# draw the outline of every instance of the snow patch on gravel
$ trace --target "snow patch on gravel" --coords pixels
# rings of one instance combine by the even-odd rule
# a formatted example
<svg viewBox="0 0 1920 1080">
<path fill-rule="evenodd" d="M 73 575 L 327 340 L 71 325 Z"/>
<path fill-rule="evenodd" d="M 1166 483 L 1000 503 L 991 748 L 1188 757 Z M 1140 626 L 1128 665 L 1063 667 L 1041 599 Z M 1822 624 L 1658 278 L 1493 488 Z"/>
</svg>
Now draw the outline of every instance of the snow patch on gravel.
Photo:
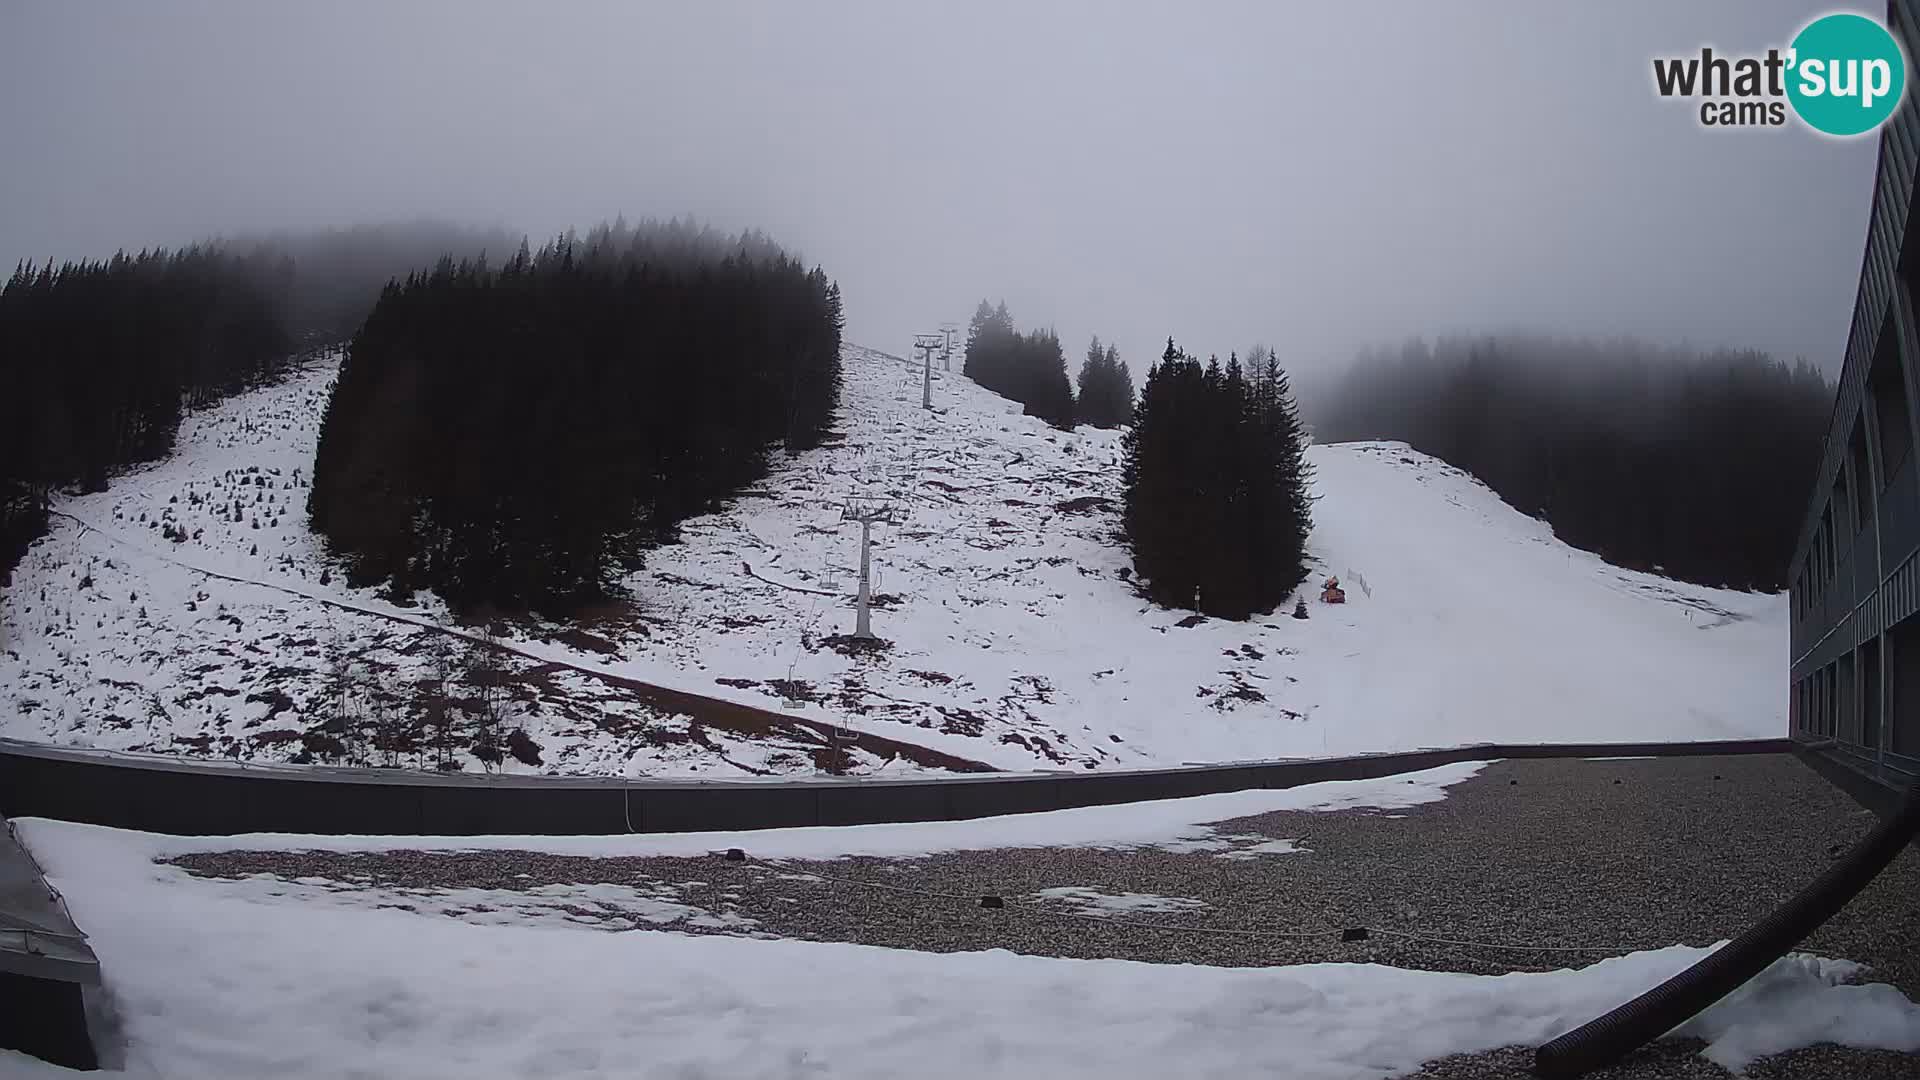
<svg viewBox="0 0 1920 1080">
<path fill-rule="evenodd" d="M 1095 887 L 1068 886 L 1043 889 L 1032 894 L 1035 898 L 1063 902 L 1081 914 L 1097 914 L 1171 913 L 1199 910 L 1211 906 L 1202 901 L 1184 897 L 1169 897 L 1150 894 L 1111 891 Z"/>
<path fill-rule="evenodd" d="M 1262 837 L 1249 835 L 1232 837 L 1228 839 L 1252 841 L 1249 845 L 1220 853 L 1217 857 L 1234 860 L 1251 860 L 1263 855 L 1277 855 L 1305 853 L 1308 849 L 1299 846 L 1299 841 L 1294 839 L 1269 839 Z"/>
<path fill-rule="evenodd" d="M 1612 958 L 1581 969 L 1482 977 L 1350 963 L 1257 969 L 1053 959 L 996 951 L 938 954 L 840 944 L 655 933 L 606 934 L 558 925 L 478 925 L 387 910 L 245 898 L 151 861 L 165 843 L 142 835 L 35 820 L 22 830 L 97 951 L 130 1047 L 128 1077 L 301 1078 L 358 1075 L 461 1079 L 482 1076 L 970 1077 L 1008 1075 L 1078 1078 L 1287 1076 L 1299 1080 L 1379 1080 L 1443 1056 L 1548 1040 L 1673 975 L 1712 950 L 1678 946 Z M 1920 1049 L 1920 1008 L 1889 988 L 1841 985 L 1855 965 L 1798 955 L 1783 961 L 1679 1031 L 1709 1040 L 1708 1055 L 1726 1064 L 1817 1041 L 1894 1050 Z M 70 1075 L 26 1063 L 27 1076 Z"/>
</svg>

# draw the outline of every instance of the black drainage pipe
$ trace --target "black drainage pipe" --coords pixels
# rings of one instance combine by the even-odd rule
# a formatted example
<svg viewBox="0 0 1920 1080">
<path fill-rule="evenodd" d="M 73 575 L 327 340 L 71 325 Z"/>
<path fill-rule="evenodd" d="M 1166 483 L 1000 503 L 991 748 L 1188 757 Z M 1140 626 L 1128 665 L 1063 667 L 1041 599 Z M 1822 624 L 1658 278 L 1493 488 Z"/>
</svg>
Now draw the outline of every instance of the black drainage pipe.
<svg viewBox="0 0 1920 1080">
<path fill-rule="evenodd" d="M 1604 1015 L 1537 1048 L 1534 1063 L 1535 1075 L 1560 1080 L 1577 1077 L 1612 1063 L 1692 1018 L 1781 957 L 1855 897 L 1920 831 L 1920 785 L 1909 791 L 1899 811 L 1885 820 L 1811 884 L 1742 935 L 1674 977 Z"/>
</svg>

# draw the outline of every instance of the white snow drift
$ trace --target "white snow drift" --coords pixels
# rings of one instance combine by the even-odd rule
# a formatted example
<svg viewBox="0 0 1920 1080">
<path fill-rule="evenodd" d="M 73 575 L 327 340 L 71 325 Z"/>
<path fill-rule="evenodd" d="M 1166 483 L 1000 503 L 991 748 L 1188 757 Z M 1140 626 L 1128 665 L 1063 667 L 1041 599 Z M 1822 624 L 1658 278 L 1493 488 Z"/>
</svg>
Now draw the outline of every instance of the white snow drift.
<svg viewBox="0 0 1920 1080">
<path fill-rule="evenodd" d="M 695 856 L 741 847 L 755 859 L 916 858 L 945 852 L 1016 848 L 1160 849 L 1182 853 L 1217 852 L 1229 857 L 1250 844 L 1290 845 L 1289 841 L 1223 832 L 1210 823 L 1279 811 L 1396 810 L 1443 800 L 1449 787 L 1477 775 L 1487 762 L 1468 762 L 1370 780 L 1325 782 L 1278 790 L 1263 789 L 964 820 L 721 832 L 652 833 L 602 836 L 501 835 L 479 836 L 370 836 L 256 833 L 227 836 L 154 836 L 149 839 L 166 856 L 229 850 L 294 850 L 350 853 L 400 851 L 532 851 L 586 857 Z"/>
</svg>

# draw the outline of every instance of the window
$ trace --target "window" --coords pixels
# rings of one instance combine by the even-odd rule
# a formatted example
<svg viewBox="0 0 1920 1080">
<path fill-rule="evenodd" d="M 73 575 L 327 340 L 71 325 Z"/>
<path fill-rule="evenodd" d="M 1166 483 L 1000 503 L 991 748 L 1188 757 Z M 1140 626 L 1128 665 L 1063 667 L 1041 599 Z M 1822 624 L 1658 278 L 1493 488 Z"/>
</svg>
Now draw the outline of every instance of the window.
<svg viewBox="0 0 1920 1080">
<path fill-rule="evenodd" d="M 1881 462 L 1880 482 L 1883 491 L 1905 464 L 1911 452 L 1913 439 L 1904 377 L 1893 333 L 1892 311 L 1877 347 L 1869 382 L 1875 415 Z"/>
<path fill-rule="evenodd" d="M 1843 686 L 1840 677 L 1839 661 L 1836 660 L 1826 668 L 1828 683 L 1828 704 L 1827 735 L 1843 741 L 1847 741 L 1843 722 L 1844 708 Z"/>
<path fill-rule="evenodd" d="M 1822 547 L 1823 539 L 1820 527 L 1817 523 L 1809 546 L 1809 575 L 1812 599 L 1817 603 L 1821 599 L 1824 589 L 1824 557 Z"/>
<path fill-rule="evenodd" d="M 1829 664 L 1820 670 L 1820 731 L 1823 736 L 1836 737 L 1835 718 L 1837 711 L 1835 697 L 1835 686 L 1833 666 Z"/>
<path fill-rule="evenodd" d="M 1854 653 L 1848 651 L 1836 663 L 1836 719 L 1835 730 L 1842 741 L 1858 745 L 1861 741 L 1855 672 Z"/>
<path fill-rule="evenodd" d="M 1841 696 L 1837 661 L 1826 666 L 1826 707 L 1825 734 L 1831 737 L 1838 738 L 1840 734 Z"/>
<path fill-rule="evenodd" d="M 1860 690 L 1861 744 L 1870 749 L 1880 746 L 1880 704 L 1880 641 L 1876 638 L 1864 643 L 1858 650 L 1858 669 L 1861 673 Z"/>
<path fill-rule="evenodd" d="M 1887 637 L 1887 695 L 1885 710 L 1889 749 L 1905 755 L 1920 756 L 1920 616 L 1911 616 L 1889 631 Z"/>
<path fill-rule="evenodd" d="M 1855 518 L 1854 527 L 1856 532 L 1866 530 L 1873 522 L 1876 487 L 1872 481 L 1867 446 L 1865 425 L 1863 419 L 1855 419 L 1848 442 L 1849 450 L 1848 454 L 1852 472 L 1852 488 L 1855 494 Z"/>
<path fill-rule="evenodd" d="M 1849 500 L 1849 486 L 1847 480 L 1847 467 L 1843 464 L 1837 471 L 1834 483 L 1831 502 L 1834 518 L 1840 529 L 1837 537 L 1843 541 L 1848 539 L 1856 528 L 1854 510 Z"/>
<path fill-rule="evenodd" d="M 1837 572 L 1836 549 L 1833 526 L 1834 516 L 1833 507 L 1830 502 L 1822 513 L 1819 531 L 1821 540 L 1823 593 L 1830 587 Z"/>
</svg>

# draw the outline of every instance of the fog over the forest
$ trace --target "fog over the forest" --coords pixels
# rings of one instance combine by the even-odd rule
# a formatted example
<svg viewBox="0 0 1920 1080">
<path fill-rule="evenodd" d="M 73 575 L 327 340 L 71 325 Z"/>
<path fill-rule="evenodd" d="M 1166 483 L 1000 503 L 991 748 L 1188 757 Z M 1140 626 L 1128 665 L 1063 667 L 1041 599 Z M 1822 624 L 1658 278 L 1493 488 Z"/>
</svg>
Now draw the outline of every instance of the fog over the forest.
<svg viewBox="0 0 1920 1080">
<path fill-rule="evenodd" d="M 434 216 L 542 235 L 616 216 L 696 215 L 724 229 L 759 226 L 836 277 L 845 291 L 849 340 L 903 352 L 914 331 L 967 318 L 980 297 L 1004 298 L 1021 326 L 1055 326 L 1072 355 L 1096 332 L 1138 367 L 1171 333 L 1200 354 L 1270 341 L 1295 369 L 1408 335 L 1499 328 L 1757 348 L 1837 367 L 1857 282 L 1877 142 L 1828 140 L 1803 129 L 1703 130 L 1690 106 L 1654 97 L 1651 56 L 1783 45 L 1812 12 L 1787 0 L 1678 4 L 1338 4 L 892 3 L 323 4 L 181 3 L 6 3 L 0 17 L 0 260 L 70 258 L 246 231 Z"/>
</svg>

